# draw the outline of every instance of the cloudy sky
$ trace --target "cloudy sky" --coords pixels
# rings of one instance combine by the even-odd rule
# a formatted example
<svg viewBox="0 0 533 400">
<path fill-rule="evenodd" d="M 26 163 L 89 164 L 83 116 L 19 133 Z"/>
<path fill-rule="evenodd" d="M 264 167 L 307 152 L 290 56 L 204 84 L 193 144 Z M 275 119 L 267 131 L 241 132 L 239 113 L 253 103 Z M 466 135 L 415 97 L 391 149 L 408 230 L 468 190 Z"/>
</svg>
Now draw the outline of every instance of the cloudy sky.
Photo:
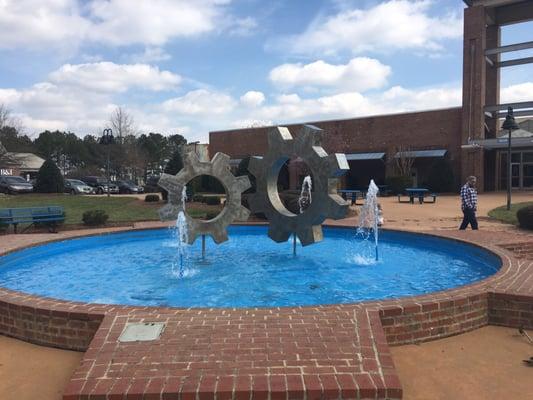
<svg viewBox="0 0 533 400">
<path fill-rule="evenodd" d="M 251 126 L 362 116 L 461 105 L 463 2 L 458 0 L 293 0 L 0 0 L 0 101 L 19 118 L 30 135 L 46 129 L 70 130 L 80 135 L 100 133 L 114 108 L 121 106 L 133 116 L 139 132 L 179 133 L 191 140 L 207 141 L 209 131 Z M 505 68 L 502 75 L 502 102 L 531 100 L 533 83 L 530 65 Z M 502 42 L 506 44 L 533 40 L 533 24 L 527 23 L 504 28 Z"/>
</svg>

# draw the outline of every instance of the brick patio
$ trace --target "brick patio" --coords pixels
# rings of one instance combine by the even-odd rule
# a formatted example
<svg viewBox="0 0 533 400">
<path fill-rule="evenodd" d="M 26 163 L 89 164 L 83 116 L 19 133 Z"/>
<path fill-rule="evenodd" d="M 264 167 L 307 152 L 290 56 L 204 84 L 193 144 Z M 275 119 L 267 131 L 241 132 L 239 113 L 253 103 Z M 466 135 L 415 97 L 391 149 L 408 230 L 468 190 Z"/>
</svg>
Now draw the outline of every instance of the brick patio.
<svg viewBox="0 0 533 400">
<path fill-rule="evenodd" d="M 387 301 L 331 306 L 238 309 L 185 309 L 99 305 L 61 301 L 33 296 L 0 288 L 0 333 L 43 345 L 86 351 L 64 394 L 64 399 L 181 399 L 185 400 L 230 399 L 398 399 L 402 397 L 401 384 L 395 371 L 388 345 L 430 340 L 463 332 L 488 324 L 533 328 L 533 236 L 520 233 L 438 231 L 440 235 L 484 246 L 502 258 L 503 266 L 498 273 L 476 284 L 433 294 Z M 117 339 L 127 322 L 165 322 L 166 327 L 159 341 L 120 343 Z M 87 234 L 100 234 L 124 228 L 93 231 L 71 231 L 58 234 L 14 235 L 2 236 L 2 249 L 8 251 L 33 244 Z"/>
</svg>

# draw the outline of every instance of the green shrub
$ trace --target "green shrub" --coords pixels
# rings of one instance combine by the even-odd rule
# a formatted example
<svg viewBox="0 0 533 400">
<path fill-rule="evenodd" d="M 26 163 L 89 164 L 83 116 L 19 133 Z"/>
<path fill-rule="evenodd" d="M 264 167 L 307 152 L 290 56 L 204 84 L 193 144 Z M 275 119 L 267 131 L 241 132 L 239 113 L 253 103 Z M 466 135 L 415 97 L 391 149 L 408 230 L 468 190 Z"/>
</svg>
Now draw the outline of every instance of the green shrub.
<svg viewBox="0 0 533 400">
<path fill-rule="evenodd" d="M 37 176 L 35 191 L 42 193 L 63 193 L 64 189 L 64 180 L 62 175 L 59 169 L 53 161 L 48 159 L 43 164 L 39 170 Z"/>
<path fill-rule="evenodd" d="M 145 196 L 145 202 L 159 202 L 160 198 L 159 195 L 155 194 L 149 194 Z"/>
<path fill-rule="evenodd" d="M 220 205 L 221 198 L 219 197 L 221 196 L 206 196 L 205 199 L 206 204 L 209 205 Z"/>
<path fill-rule="evenodd" d="M 109 217 L 107 213 L 103 210 L 90 210 L 85 212 L 84 211 L 82 218 L 84 224 L 90 226 L 95 226 L 104 225 L 107 221 Z"/>
<path fill-rule="evenodd" d="M 455 181 L 454 172 L 450 162 L 444 158 L 437 159 L 431 166 L 429 173 L 427 176 L 427 181 L 425 185 L 433 192 L 451 192 L 455 191 Z"/>
<path fill-rule="evenodd" d="M 412 178 L 408 176 L 390 176 L 385 179 L 386 186 L 387 185 L 388 185 L 391 191 L 395 194 L 403 193 L 405 189 L 411 186 L 412 184 Z"/>
<path fill-rule="evenodd" d="M 522 208 L 517 211 L 517 217 L 519 224 L 520 227 L 524 229 L 533 230 L 533 205 L 529 205 Z"/>
</svg>

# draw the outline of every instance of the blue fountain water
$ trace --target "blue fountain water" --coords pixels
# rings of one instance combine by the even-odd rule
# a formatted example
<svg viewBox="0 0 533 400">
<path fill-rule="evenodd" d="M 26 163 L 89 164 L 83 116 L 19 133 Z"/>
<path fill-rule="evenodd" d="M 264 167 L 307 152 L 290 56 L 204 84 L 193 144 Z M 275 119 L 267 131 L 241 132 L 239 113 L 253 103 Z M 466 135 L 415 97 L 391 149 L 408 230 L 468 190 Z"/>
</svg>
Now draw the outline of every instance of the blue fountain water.
<svg viewBox="0 0 533 400">
<path fill-rule="evenodd" d="M 324 242 L 301 249 L 297 257 L 292 257 L 292 243 L 276 244 L 266 236 L 266 226 L 230 227 L 230 240 L 217 247 L 208 237 L 207 243 L 209 264 L 202 262 L 200 240 L 188 247 L 187 264 L 182 277 L 173 273 L 172 263 L 176 261 L 176 240 L 172 229 L 149 230 L 82 238 L 53 243 L 23 250 L 0 257 L 0 286 L 35 294 L 70 300 L 121 304 L 211 307 L 285 306 L 345 303 L 422 294 L 471 283 L 495 273 L 501 264 L 498 257 L 474 246 L 427 236 L 384 231 L 380 237 L 380 261 L 372 265 L 358 264 L 358 252 L 363 240 L 354 239 L 353 229 L 324 228 Z"/>
</svg>

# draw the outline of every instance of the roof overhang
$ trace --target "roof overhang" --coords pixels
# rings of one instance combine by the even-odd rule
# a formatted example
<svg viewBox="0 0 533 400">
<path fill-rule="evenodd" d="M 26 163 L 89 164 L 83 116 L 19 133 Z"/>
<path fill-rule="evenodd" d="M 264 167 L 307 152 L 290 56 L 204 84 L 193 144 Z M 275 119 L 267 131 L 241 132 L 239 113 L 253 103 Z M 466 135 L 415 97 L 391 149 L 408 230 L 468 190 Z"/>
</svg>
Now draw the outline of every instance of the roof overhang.
<svg viewBox="0 0 533 400">
<path fill-rule="evenodd" d="M 354 161 L 373 160 L 380 160 L 384 158 L 385 154 L 384 152 L 373 152 L 371 153 L 356 153 L 346 154 L 346 159 L 349 161 Z"/>
<path fill-rule="evenodd" d="M 508 147 L 508 139 L 504 137 L 499 138 L 485 139 L 475 140 L 468 143 L 474 145 L 487 149 L 503 149 Z M 533 147 L 533 137 L 523 137 L 513 138 L 512 136 L 511 143 L 511 148 Z"/>
</svg>

